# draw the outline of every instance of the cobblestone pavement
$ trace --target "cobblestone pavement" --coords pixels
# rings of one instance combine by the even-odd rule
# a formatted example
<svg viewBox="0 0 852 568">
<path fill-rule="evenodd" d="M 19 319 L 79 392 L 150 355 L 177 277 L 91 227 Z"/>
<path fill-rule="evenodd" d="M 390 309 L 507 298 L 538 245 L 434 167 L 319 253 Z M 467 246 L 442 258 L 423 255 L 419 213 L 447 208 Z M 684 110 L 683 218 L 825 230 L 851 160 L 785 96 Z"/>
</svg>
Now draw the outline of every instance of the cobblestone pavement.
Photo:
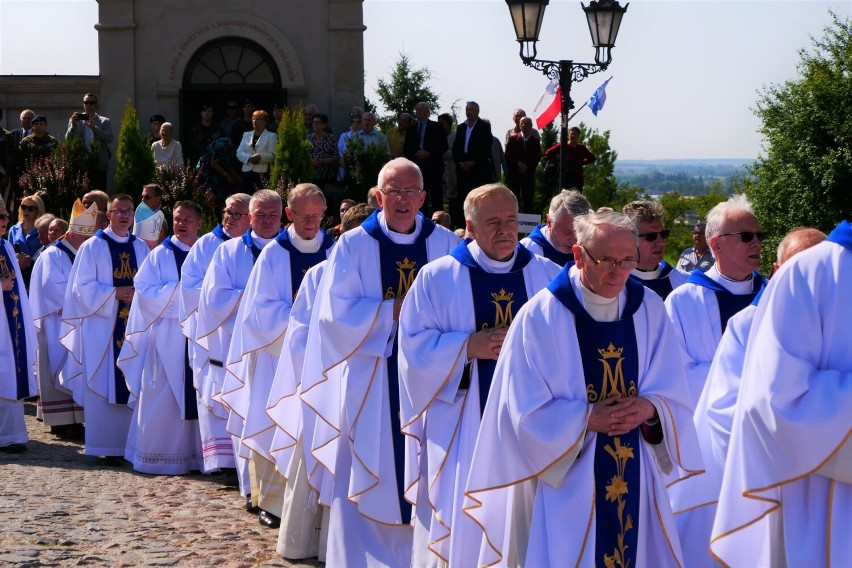
<svg viewBox="0 0 852 568">
<path fill-rule="evenodd" d="M 260 527 L 256 516 L 243 511 L 244 502 L 236 489 L 225 484 L 223 478 L 197 475 L 181 476 L 154 476 L 135 473 L 128 462 L 116 467 L 106 466 L 96 458 L 84 455 L 83 441 L 59 439 L 35 418 L 35 404 L 26 403 L 26 418 L 30 439 L 25 454 L 0 454 L 0 565 L 33 566 L 278 566 L 300 568 L 324 566 L 315 562 L 290 563 L 275 553 L 277 531 Z"/>
</svg>

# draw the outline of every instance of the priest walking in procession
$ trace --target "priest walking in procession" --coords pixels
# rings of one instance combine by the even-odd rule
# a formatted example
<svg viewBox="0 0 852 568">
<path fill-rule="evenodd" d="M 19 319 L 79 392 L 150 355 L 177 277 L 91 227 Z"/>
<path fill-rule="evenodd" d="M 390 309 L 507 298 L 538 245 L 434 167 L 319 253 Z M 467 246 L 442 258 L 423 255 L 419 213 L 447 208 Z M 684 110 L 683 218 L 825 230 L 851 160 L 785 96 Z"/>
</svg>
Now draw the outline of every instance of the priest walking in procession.
<svg viewBox="0 0 852 568">
<path fill-rule="evenodd" d="M 407 471 L 405 486 L 417 497 L 412 566 L 476 566 L 479 549 L 471 544 L 478 541 L 479 531 L 473 521 L 462 513 L 463 494 L 482 413 L 486 403 L 496 363 L 512 319 L 528 299 L 547 286 L 560 271 L 560 266 L 518 245 L 518 200 L 513 192 L 501 184 L 490 184 L 470 191 L 464 203 L 467 231 L 473 240 L 461 242 L 451 254 L 426 265 L 415 280 L 402 309 L 399 328 L 401 412 L 402 430 L 416 442 L 407 444 L 407 462 L 419 465 Z"/>
<path fill-rule="evenodd" d="M 701 464 L 678 345 L 661 299 L 628 276 L 637 263 L 637 230 L 630 218 L 618 213 L 595 213 L 576 218 L 577 243 L 573 248 L 577 265 L 564 269 L 548 287 L 529 300 L 516 316 L 503 346 L 474 454 L 466 492 L 465 512 L 484 530 L 478 565 L 575 566 L 683 566 L 683 558 L 666 492 L 665 478 L 682 479 L 700 472 Z"/>
<path fill-rule="evenodd" d="M 80 367 L 80 375 L 66 379 L 66 387 L 75 392 L 78 387 L 83 394 L 82 404 L 85 415 L 85 438 L 86 454 L 103 457 L 108 465 L 118 465 L 123 461 L 132 412 L 127 405 L 130 395 L 123 372 L 115 365 L 123 343 L 131 304 L 135 291 L 133 280 L 139 267 L 149 252 L 147 244 L 129 232 L 134 218 L 134 205 L 131 196 L 119 194 L 112 197 L 107 212 L 109 227 L 98 232 L 79 247 L 70 275 L 64 302 L 60 340 Z"/>
<path fill-rule="evenodd" d="M 164 475 L 181 475 L 203 470 L 197 401 L 190 363 L 188 341 L 183 335 L 178 319 L 178 291 L 182 266 L 191 247 L 195 244 L 202 221 L 202 209 L 192 201 L 177 201 L 173 211 L 173 232 L 144 259 L 134 279 L 136 295 L 130 311 L 125 339 L 117 364 L 124 373 L 130 393 L 129 406 L 134 409 L 124 456 L 141 473 Z"/>
<path fill-rule="evenodd" d="M 377 198 L 381 208 L 360 226 L 342 235 L 329 260 L 319 293 L 321 299 L 312 316 L 308 350 L 314 337 L 319 341 L 322 377 L 304 377 L 302 398 L 336 434 L 329 440 L 314 439 L 311 450 L 316 454 L 328 443 L 337 443 L 333 464 L 328 460 L 322 465 L 334 473 L 327 565 L 409 566 L 412 553 L 411 500 L 404 497 L 404 442 L 399 423 L 400 396 L 397 375 L 397 323 L 402 302 L 419 270 L 427 263 L 450 253 L 459 241 L 455 235 L 417 213 L 424 202 L 423 180 L 419 167 L 403 157 L 388 162 L 379 173 Z"/>
<path fill-rule="evenodd" d="M 529 236 L 521 240 L 521 244 L 535 254 L 543 256 L 561 266 L 574 262 L 573 246 L 576 242 L 574 222 L 577 217 L 591 212 L 591 206 L 586 198 L 579 192 L 575 190 L 563 190 L 552 198 L 545 224 L 537 226 Z"/>
</svg>

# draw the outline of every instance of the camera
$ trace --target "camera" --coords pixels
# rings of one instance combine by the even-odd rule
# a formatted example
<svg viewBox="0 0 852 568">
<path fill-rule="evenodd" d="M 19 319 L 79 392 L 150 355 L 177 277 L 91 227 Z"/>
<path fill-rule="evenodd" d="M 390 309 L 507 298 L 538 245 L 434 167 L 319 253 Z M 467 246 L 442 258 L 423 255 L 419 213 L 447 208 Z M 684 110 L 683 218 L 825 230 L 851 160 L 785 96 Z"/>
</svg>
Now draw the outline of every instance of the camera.
<svg viewBox="0 0 852 568">
<path fill-rule="evenodd" d="M 90 118 L 88 114 L 86 113 L 78 113 L 78 118 L 79 120 L 88 121 Z"/>
</svg>

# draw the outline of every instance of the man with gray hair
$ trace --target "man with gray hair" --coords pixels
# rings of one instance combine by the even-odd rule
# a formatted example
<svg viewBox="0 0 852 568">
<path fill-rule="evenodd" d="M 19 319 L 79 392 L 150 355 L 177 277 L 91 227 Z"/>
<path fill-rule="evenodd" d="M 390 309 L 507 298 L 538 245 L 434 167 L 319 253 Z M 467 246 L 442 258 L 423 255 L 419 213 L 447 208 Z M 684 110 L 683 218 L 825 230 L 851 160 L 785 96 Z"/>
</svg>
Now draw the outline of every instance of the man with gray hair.
<svg viewBox="0 0 852 568">
<path fill-rule="evenodd" d="M 342 235 L 329 259 L 313 311 L 307 351 L 319 353 L 322 374 L 303 377 L 301 399 L 316 412 L 328 432 L 327 440 L 315 434 L 309 449 L 334 476 L 326 565 L 410 566 L 412 547 L 411 505 L 404 497 L 404 438 L 399 428 L 400 397 L 397 373 L 397 324 L 402 303 L 422 265 L 448 254 L 459 242 L 455 235 L 418 214 L 425 199 L 422 176 L 416 164 L 402 157 L 389 161 L 379 173 L 377 197 L 381 210 L 374 213 L 360 226 Z"/>
<path fill-rule="evenodd" d="M 664 301 L 672 290 L 685 282 L 689 275 L 676 269 L 663 260 L 666 244 L 670 231 L 663 226 L 664 216 L 664 209 L 658 202 L 647 200 L 641 200 L 629 203 L 624 206 L 622 212 L 633 220 L 637 225 L 639 239 L 638 244 L 639 264 L 632 272 L 631 276 L 639 280 L 643 285 L 657 293 Z"/>
<path fill-rule="evenodd" d="M 413 284 L 400 316 L 400 384 L 406 396 L 401 397 L 401 421 L 412 442 L 406 446 L 407 462 L 420 466 L 407 471 L 405 487 L 416 487 L 414 544 L 411 566 L 436 566 L 442 558 L 452 566 L 476 566 L 479 548 L 471 545 L 480 536 L 477 527 L 462 512 L 463 494 L 481 417 L 489 392 L 496 362 L 505 337 L 518 310 L 557 275 L 561 267 L 518 244 L 518 200 L 511 190 L 500 184 L 489 184 L 470 191 L 465 201 L 466 224 L 473 241 L 461 243 L 452 253 L 425 266 Z"/>
<path fill-rule="evenodd" d="M 744 381 L 752 381 L 742 375 L 746 351 L 746 347 L 760 298 L 764 295 L 762 290 L 751 304 L 730 318 L 715 355 L 702 393 L 697 403 L 694 419 L 700 442 L 706 473 L 691 478 L 668 488 L 674 509 L 688 511 L 678 515 L 678 525 L 698 522 L 701 518 L 712 523 L 716 515 L 717 503 L 722 485 L 722 477 L 734 422 L 734 415 L 739 393 Z M 778 265 L 783 264 L 797 254 L 825 240 L 826 235 L 819 230 L 808 228 L 800 228 L 792 231 L 784 238 L 778 248 Z M 710 528 L 709 522 L 704 528 L 704 538 L 709 546 Z M 705 559 L 704 565 L 711 566 L 709 562 Z M 697 509 L 707 509 L 698 514 Z"/>
<path fill-rule="evenodd" d="M 679 479 L 699 470 L 701 465 L 692 418 L 691 404 L 680 360 L 679 348 L 661 299 L 628 276 L 637 263 L 637 233 L 633 221 L 620 213 L 596 213 L 577 217 L 576 265 L 565 269 L 518 313 L 506 337 L 472 459 L 464 509 L 485 532 L 481 547 L 478 565 L 611 565 L 615 556 L 626 566 L 683 566 L 681 544 L 671 537 L 675 521 L 665 498 L 664 479 Z"/>
<path fill-rule="evenodd" d="M 266 413 L 266 406 L 295 295 L 307 270 L 327 258 L 335 241 L 319 228 L 326 211 L 325 196 L 319 187 L 310 183 L 301 183 L 288 192 L 286 212 L 290 225 L 275 238 L 274 243 L 261 251 L 248 278 L 238 312 L 226 363 L 226 373 L 221 396 L 223 402 L 230 411 L 228 431 L 240 437 L 243 454 L 253 462 L 254 468 L 250 473 L 252 484 L 259 491 L 251 495 L 258 500 L 260 524 L 272 528 L 278 527 L 283 503 L 285 481 L 275 469 L 274 460 L 270 453 L 274 424 Z"/>
<path fill-rule="evenodd" d="M 226 428 L 227 412 L 218 401 L 212 398 L 214 383 L 211 375 L 222 373 L 222 367 L 210 364 L 209 353 L 198 345 L 196 333 L 200 295 L 202 284 L 215 252 L 224 242 L 243 236 L 249 228 L 249 206 L 251 195 L 237 192 L 226 199 L 221 223 L 197 240 L 190 250 L 182 266 L 179 292 L 178 317 L 184 334 L 189 341 L 189 352 L 198 403 L 198 421 L 201 437 L 204 471 L 211 471 L 235 467 L 235 463 L 232 442 Z"/>
<path fill-rule="evenodd" d="M 375 145 L 384 148 L 386 154 L 389 158 L 391 154 L 386 136 L 375 128 L 377 123 L 375 115 L 371 112 L 367 112 L 362 115 L 363 126 L 362 130 L 358 133 L 358 137 L 363 141 L 365 145 Z"/>
<path fill-rule="evenodd" d="M 573 246 L 576 242 L 574 227 L 575 219 L 580 216 L 591 212 L 591 207 L 587 199 L 579 192 L 575 190 L 563 190 L 552 198 L 546 220 L 546 224 L 537 226 L 529 236 L 521 240 L 521 244 L 534 253 L 545 257 L 561 266 L 574 262 Z"/>
<path fill-rule="evenodd" d="M 221 244 L 215 251 L 201 287 L 196 325 L 196 343 L 208 353 L 210 369 L 210 397 L 221 404 L 227 358 L 236 322 L 236 314 L 252 269 L 263 248 L 272 242 L 280 231 L 283 205 L 280 197 L 274 190 L 262 189 L 253 194 L 250 201 L 248 217 L 250 228 L 239 238 L 233 238 Z M 247 459 L 240 452 L 240 442 L 241 428 L 232 427 L 230 412 L 227 428 L 232 440 L 241 494 L 250 496 L 250 488 Z M 253 511 L 256 501 L 250 507 Z"/>
</svg>

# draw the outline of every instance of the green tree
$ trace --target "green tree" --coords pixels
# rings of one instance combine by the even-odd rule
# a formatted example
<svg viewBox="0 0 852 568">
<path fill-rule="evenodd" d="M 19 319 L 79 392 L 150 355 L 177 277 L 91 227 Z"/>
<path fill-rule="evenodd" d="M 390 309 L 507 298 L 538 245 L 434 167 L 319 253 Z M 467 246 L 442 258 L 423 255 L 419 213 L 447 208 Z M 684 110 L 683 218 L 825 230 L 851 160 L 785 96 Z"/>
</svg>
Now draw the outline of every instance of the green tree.
<svg viewBox="0 0 852 568">
<path fill-rule="evenodd" d="M 693 223 L 698 220 L 705 219 L 710 209 L 728 197 L 722 190 L 721 183 L 717 181 L 707 194 L 696 196 L 686 196 L 677 191 L 669 192 L 660 196 L 659 201 L 665 210 L 664 226 L 672 231 L 667 242 L 665 260 L 671 264 L 676 264 L 680 254 L 685 248 L 693 245 L 692 230 Z"/>
<path fill-rule="evenodd" d="M 760 130 L 765 140 L 765 154 L 758 159 L 750 170 L 756 178 L 743 180 L 740 185 L 751 201 L 762 226 L 770 234 L 764 245 L 764 269 L 773 259 L 777 243 L 791 229 L 798 226 L 810 226 L 829 232 L 841 219 L 849 218 L 852 213 L 852 80 L 852 19 L 843 19 L 831 12 L 833 22 L 824 29 L 822 38 L 812 38 L 812 47 L 799 52 L 798 76 L 779 85 L 772 85 L 762 90 L 755 112 L 762 124 Z"/>
<path fill-rule="evenodd" d="M 594 208 L 608 206 L 615 201 L 618 185 L 614 173 L 614 167 L 618 154 L 610 145 L 610 130 L 600 133 L 597 129 L 589 128 L 582 121 L 579 125 L 581 132 L 581 140 L 596 157 L 596 161 L 584 167 L 584 194 Z"/>
<path fill-rule="evenodd" d="M 395 124 L 397 115 L 402 112 L 413 112 L 415 105 L 419 102 L 426 102 L 432 112 L 437 111 L 439 97 L 428 84 L 432 75 L 430 70 L 426 67 L 414 69 L 411 58 L 402 51 L 391 72 L 390 77 L 387 81 L 379 78 L 376 92 L 384 108 L 389 114 L 378 121 L 383 130 Z"/>
<path fill-rule="evenodd" d="M 118 146 L 116 154 L 117 162 L 114 178 L 116 193 L 127 193 L 137 199 L 141 193 L 141 189 L 144 184 L 149 183 L 154 179 L 155 171 L 155 163 L 152 151 L 145 143 L 142 136 L 136 110 L 129 98 L 126 103 L 119 133 Z"/>
<path fill-rule="evenodd" d="M 313 168 L 310 153 L 310 146 L 307 140 L 305 126 L 301 108 L 286 108 L 277 132 L 278 139 L 270 180 L 271 187 L 275 188 L 279 187 L 288 188 L 300 183 L 309 182 L 313 179 Z"/>
<path fill-rule="evenodd" d="M 376 185 L 379 171 L 388 160 L 384 145 L 374 144 L 365 144 L 361 136 L 353 136 L 348 139 L 344 153 L 345 181 L 346 188 L 345 197 L 352 199 L 359 203 L 366 202 L 369 189 Z"/>
</svg>

